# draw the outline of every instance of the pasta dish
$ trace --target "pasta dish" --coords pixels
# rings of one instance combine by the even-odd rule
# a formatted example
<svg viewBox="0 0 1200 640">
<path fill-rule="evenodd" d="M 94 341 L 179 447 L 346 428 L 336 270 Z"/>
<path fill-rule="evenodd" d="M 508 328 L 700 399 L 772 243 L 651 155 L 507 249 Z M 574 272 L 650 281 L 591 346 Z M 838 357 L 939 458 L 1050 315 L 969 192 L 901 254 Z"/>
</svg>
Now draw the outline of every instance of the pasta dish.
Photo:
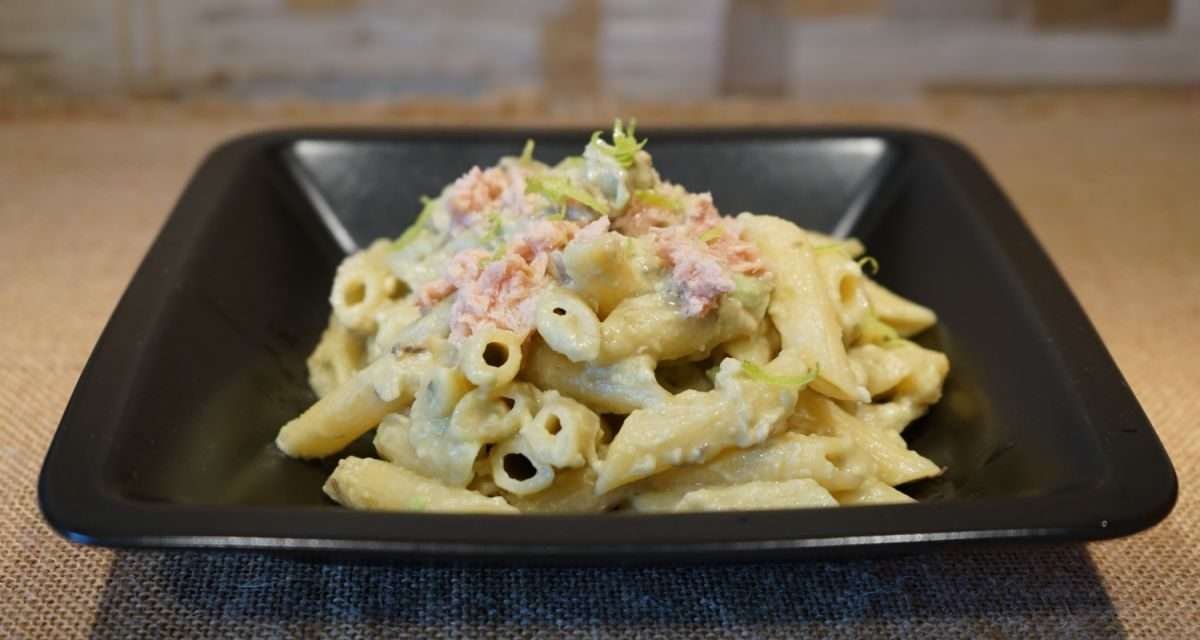
<svg viewBox="0 0 1200 640">
<path fill-rule="evenodd" d="M 896 486 L 941 474 L 939 466 L 908 447 L 901 432 L 939 399 L 949 367 L 947 357 L 907 339 L 936 324 L 934 312 L 893 293 L 870 278 L 880 267 L 857 240 L 828 237 L 767 214 L 721 215 L 709 193 L 693 193 L 660 177 L 634 128 L 617 122 L 608 140 L 597 131 L 581 153 L 550 166 L 534 159 L 535 144 L 487 169 L 474 167 L 424 204 L 414 224 L 397 239 L 381 239 L 344 260 L 333 279 L 330 321 L 307 364 L 316 403 L 280 429 L 275 444 L 288 456 L 305 459 L 332 457 L 371 431 L 378 458 L 341 458 L 323 489 L 333 500 L 349 508 L 398 511 L 517 513 L 779 509 L 912 501 Z"/>
</svg>

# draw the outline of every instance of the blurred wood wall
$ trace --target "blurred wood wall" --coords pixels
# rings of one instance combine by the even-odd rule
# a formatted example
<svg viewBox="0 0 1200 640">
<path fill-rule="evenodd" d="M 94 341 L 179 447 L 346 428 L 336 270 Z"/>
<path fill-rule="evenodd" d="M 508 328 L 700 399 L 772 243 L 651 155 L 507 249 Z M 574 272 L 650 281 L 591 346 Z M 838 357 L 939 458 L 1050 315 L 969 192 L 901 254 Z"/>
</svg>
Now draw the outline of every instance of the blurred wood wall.
<svg viewBox="0 0 1200 640">
<path fill-rule="evenodd" d="M 471 96 L 504 91 L 536 91 L 567 98 L 611 95 L 637 99 L 700 99 L 725 94 L 784 95 L 803 98 L 905 97 L 935 86 L 1200 84 L 1200 0 L 498 0 L 0 0 L 0 95 L 146 95 L 176 97 L 386 99 L 409 95 Z"/>
</svg>

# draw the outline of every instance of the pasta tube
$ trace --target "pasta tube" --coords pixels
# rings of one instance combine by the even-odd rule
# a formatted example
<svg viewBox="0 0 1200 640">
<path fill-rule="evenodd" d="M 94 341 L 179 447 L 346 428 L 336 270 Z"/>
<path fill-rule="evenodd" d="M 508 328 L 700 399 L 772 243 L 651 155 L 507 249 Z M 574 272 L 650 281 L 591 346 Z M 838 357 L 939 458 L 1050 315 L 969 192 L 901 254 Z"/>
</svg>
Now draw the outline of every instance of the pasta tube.
<svg viewBox="0 0 1200 640">
<path fill-rule="evenodd" d="M 605 233 L 593 240 L 573 242 L 563 251 L 562 259 L 568 279 L 568 286 L 595 307 L 600 316 L 605 316 L 623 300 L 634 296 L 652 291 L 653 283 L 637 267 L 637 263 L 626 249 L 626 238 L 614 233 Z"/>
<path fill-rule="evenodd" d="M 594 361 L 599 355 L 601 342 L 600 323 L 594 311 L 582 300 L 577 296 L 564 290 L 558 289 L 545 293 L 539 298 L 536 314 L 536 328 L 543 341 L 551 348 L 574 362 Z"/>
<path fill-rule="evenodd" d="M 520 496 L 530 495 L 547 489 L 556 478 L 555 468 L 538 457 L 526 439 L 519 433 L 493 448 L 489 456 L 491 464 L 493 482 L 504 491 Z"/>
<path fill-rule="evenodd" d="M 543 395 L 541 409 L 534 418 L 521 429 L 521 433 L 528 443 L 531 453 L 539 460 L 558 468 L 580 467 L 596 458 L 596 448 L 600 433 L 600 419 L 592 410 L 570 398 L 562 396 L 557 391 L 549 391 Z"/>
<path fill-rule="evenodd" d="M 411 403 L 431 358 L 427 351 L 417 354 L 408 354 L 398 358 L 386 357 L 376 361 L 311 406 L 308 410 L 282 427 L 275 441 L 280 450 L 291 457 L 302 458 L 319 458 L 334 454 L 378 424 L 385 415 L 402 409 Z"/>
<path fill-rule="evenodd" d="M 649 492 L 633 497 L 632 504 L 634 510 L 651 512 L 664 511 L 684 512 L 693 511 L 762 510 L 837 506 L 838 502 L 826 489 L 811 479 L 796 479 L 783 481 L 755 481 L 737 485 L 697 489 L 683 494 Z"/>
<path fill-rule="evenodd" d="M 903 337 L 911 337 L 933 326 L 938 321 L 935 313 L 931 310 L 896 294 L 874 281 L 868 279 L 863 282 L 864 291 L 876 316 L 881 320 L 894 328 Z"/>
<path fill-rule="evenodd" d="M 365 352 L 363 339 L 347 329 L 337 320 L 336 316 L 331 316 L 328 328 L 323 333 L 317 346 L 307 360 L 310 386 L 318 398 L 323 397 L 351 378 L 355 372 L 363 367 Z"/>
<path fill-rule="evenodd" d="M 599 412 L 612 413 L 625 413 L 663 402 L 671 396 L 659 385 L 654 374 L 654 362 L 650 356 L 636 356 L 606 365 L 573 362 L 540 342 L 535 342 L 530 350 L 527 365 L 523 373 L 525 378 L 542 389 L 552 389 L 578 400 Z"/>
<path fill-rule="evenodd" d="M 661 472 L 673 466 L 706 462 L 728 448 L 754 446 L 783 429 L 785 420 L 795 405 L 798 391 L 794 388 L 775 386 L 740 376 L 741 366 L 736 360 L 726 359 L 721 364 L 715 380 L 716 388 L 708 392 L 686 391 L 663 402 L 631 413 L 607 449 L 606 459 L 601 463 L 596 491 L 602 493 Z"/>
<path fill-rule="evenodd" d="M 439 368 L 417 395 L 409 417 L 397 414 L 388 416 L 379 427 L 374 443 L 377 450 L 382 457 L 450 486 L 465 487 L 474 478 L 474 464 L 483 446 L 482 441 L 458 439 L 449 429 L 452 412 L 469 387 L 461 373 L 457 369 Z"/>
<path fill-rule="evenodd" d="M 858 405 L 852 414 L 870 428 L 901 433 L 911 423 L 925 414 L 926 410 L 925 406 L 902 400 L 884 403 Z"/>
<path fill-rule="evenodd" d="M 372 361 L 391 353 L 395 346 L 407 340 L 411 341 L 412 327 L 423 318 L 416 304 L 410 299 L 406 298 L 395 302 L 383 307 L 376 315 L 377 319 L 378 329 L 367 341 L 367 360 Z"/>
<path fill-rule="evenodd" d="M 803 230 L 788 221 L 773 217 L 743 213 L 737 217 L 744 227 L 746 237 L 758 245 L 767 268 L 776 275 L 776 285 L 767 311 L 781 336 L 782 350 L 774 363 L 777 369 L 790 375 L 798 375 L 813 365 L 819 365 L 819 375 L 812 385 L 813 389 L 836 399 L 866 402 L 870 400 L 868 392 L 858 381 L 851 368 L 843 343 L 843 332 L 835 309 L 829 297 L 812 249 Z"/>
<path fill-rule="evenodd" d="M 454 410 L 449 423 L 449 434 L 457 439 L 491 443 L 499 442 L 512 436 L 524 425 L 532 420 L 539 407 L 538 392 L 533 386 L 526 383 L 514 383 L 499 389 L 477 388 L 464 395 Z"/>
<path fill-rule="evenodd" d="M 848 436 L 871 456 L 875 463 L 876 476 L 888 485 L 893 486 L 920 479 L 938 476 L 943 472 L 934 462 L 909 449 L 901 436 L 896 432 L 869 427 L 828 399 L 806 394 L 799 404 L 793 420 L 799 429 L 817 434 L 835 436 Z"/>
<path fill-rule="evenodd" d="M 389 270 L 386 263 L 386 256 L 390 243 L 385 240 L 378 240 L 367 249 L 348 257 L 339 267 L 335 276 L 330 301 L 334 313 L 340 322 L 351 330 L 364 335 L 377 331 L 377 314 L 382 307 L 399 298 L 406 292 L 406 287 Z"/>
<path fill-rule="evenodd" d="M 466 377 L 474 384 L 483 387 L 498 387 L 510 383 L 516 376 L 521 367 L 522 355 L 522 339 L 513 332 L 492 327 L 487 327 L 475 333 L 464 342 L 460 350 L 459 366 Z"/>
<path fill-rule="evenodd" d="M 517 509 L 511 506 L 501 497 L 487 497 L 465 489 L 449 487 L 382 460 L 348 457 L 341 460 L 333 473 L 327 480 L 323 489 L 330 498 L 345 506 L 357 509 L 384 511 L 426 511 L 510 514 L 517 513 Z"/>
<path fill-rule="evenodd" d="M 508 502 L 523 513 L 546 513 L 601 512 L 610 510 L 622 502 L 628 495 L 627 491 L 620 489 L 596 496 L 595 490 L 596 472 L 590 465 L 558 472 L 552 485 L 541 491 L 524 495 L 512 495 L 508 497 Z"/>
<path fill-rule="evenodd" d="M 867 479 L 860 487 L 851 490 L 833 493 L 834 497 L 840 505 L 896 504 L 914 502 L 913 498 L 873 477 Z"/>
<path fill-rule="evenodd" d="M 859 264 L 843 252 L 837 251 L 814 251 L 829 298 L 832 302 L 843 333 L 843 338 L 851 334 L 853 330 L 870 312 L 870 305 L 865 289 L 866 279 Z"/>
<path fill-rule="evenodd" d="M 647 479 L 640 485 L 654 491 L 679 493 L 706 486 L 721 486 L 741 484 L 754 481 L 783 481 L 797 479 L 813 479 L 830 491 L 845 491 L 857 488 L 865 479 L 874 473 L 874 462 L 858 451 L 851 439 L 808 435 L 788 432 L 776 436 L 753 448 L 728 450 L 705 464 L 679 467 Z"/>
<path fill-rule="evenodd" d="M 857 258 L 861 256 L 865 253 L 865 248 L 861 241 L 856 238 L 836 238 L 832 236 L 811 230 L 805 230 L 810 237 L 815 250 L 823 252 L 826 251 L 838 251 L 852 258 Z"/>
<path fill-rule="evenodd" d="M 602 342 L 599 362 L 610 363 L 636 355 L 647 355 L 658 361 L 705 355 L 718 344 L 753 333 L 760 321 L 746 310 L 734 296 L 725 296 L 716 312 L 702 317 L 688 317 L 681 314 L 677 308 L 656 292 L 627 299 L 620 303 L 601 324 Z"/>
</svg>

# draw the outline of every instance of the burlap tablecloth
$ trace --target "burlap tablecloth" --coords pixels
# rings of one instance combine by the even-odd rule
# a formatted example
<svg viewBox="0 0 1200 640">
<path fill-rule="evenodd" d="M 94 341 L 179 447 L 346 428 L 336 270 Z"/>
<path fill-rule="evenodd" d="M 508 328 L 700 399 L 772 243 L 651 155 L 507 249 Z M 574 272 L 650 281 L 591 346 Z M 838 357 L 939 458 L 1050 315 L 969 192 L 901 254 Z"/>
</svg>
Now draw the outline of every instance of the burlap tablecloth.
<svg viewBox="0 0 1200 640">
<path fill-rule="evenodd" d="M 1200 630 L 1200 514 L 1194 489 L 1200 479 L 1196 384 L 1200 377 L 1200 94 L 946 96 L 916 105 L 845 108 L 736 103 L 692 107 L 642 106 L 635 112 L 650 123 L 729 123 L 892 122 L 933 128 L 962 139 L 980 155 L 1015 201 L 1087 309 L 1160 434 L 1180 474 L 1181 494 L 1176 510 L 1161 526 L 1132 538 L 1084 546 L 1010 547 L 889 559 L 747 567 L 586 570 L 397 568 L 307 564 L 254 554 L 136 553 L 81 547 L 58 539 L 41 520 L 34 495 L 37 471 L 76 378 L 116 300 L 203 152 L 230 135 L 271 125 L 309 122 L 428 123 L 604 122 L 612 108 L 585 104 L 562 116 L 521 100 L 464 106 L 230 108 L 213 106 L 90 105 L 86 107 L 0 105 L 0 637 L 134 637 L 385 636 L 792 637 L 806 633 L 832 637 L 937 635 L 963 637 L 1185 636 Z"/>
</svg>

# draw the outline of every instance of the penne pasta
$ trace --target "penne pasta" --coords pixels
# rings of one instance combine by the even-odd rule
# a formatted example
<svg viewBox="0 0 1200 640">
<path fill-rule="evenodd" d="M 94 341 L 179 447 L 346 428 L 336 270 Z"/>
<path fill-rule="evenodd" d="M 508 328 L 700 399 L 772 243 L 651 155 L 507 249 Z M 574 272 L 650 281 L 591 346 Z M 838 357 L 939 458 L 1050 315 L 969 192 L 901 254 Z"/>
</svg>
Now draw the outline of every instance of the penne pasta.
<svg viewBox="0 0 1200 640">
<path fill-rule="evenodd" d="M 508 514 L 518 513 L 516 509 L 499 497 L 486 497 L 472 491 L 445 486 L 400 467 L 381 460 L 348 457 L 342 459 L 324 486 L 324 492 L 333 500 L 350 508 L 380 511 L 429 511 Z"/>
<path fill-rule="evenodd" d="M 832 495 L 840 505 L 848 506 L 855 505 L 886 504 L 900 504 L 914 502 L 912 498 L 900 491 L 886 484 L 875 478 L 869 478 L 857 488 L 848 491 L 836 492 Z"/>
<path fill-rule="evenodd" d="M 735 299 L 726 297 L 715 312 L 701 318 L 690 318 L 681 315 L 676 307 L 659 294 L 647 294 L 632 298 L 628 298 L 618 305 L 601 324 L 602 342 L 599 362 L 611 363 L 637 355 L 646 355 L 657 361 L 700 356 L 706 354 L 717 345 L 736 338 L 752 334 L 760 322 Z"/>
<path fill-rule="evenodd" d="M 403 296 L 408 288 L 390 272 L 386 262 L 386 256 L 389 243 L 380 239 L 367 248 L 345 260 L 339 267 L 334 280 L 330 301 L 334 314 L 342 325 L 357 333 L 364 334 L 374 333 L 378 329 L 377 314 L 382 308 Z"/>
<path fill-rule="evenodd" d="M 855 238 L 837 238 L 818 232 L 810 230 L 806 230 L 812 241 L 815 250 L 819 252 L 834 251 L 840 252 L 851 258 L 858 258 L 865 253 L 865 247 L 861 241 Z"/>
<path fill-rule="evenodd" d="M 863 289 L 874 313 L 879 319 L 891 326 L 903 337 L 911 337 L 933 326 L 937 321 L 936 315 L 929 309 L 895 294 L 872 280 L 868 279 L 863 282 Z"/>
<path fill-rule="evenodd" d="M 388 357 L 378 360 L 323 397 L 302 414 L 282 427 L 275 441 L 280 450 L 294 458 L 321 458 L 336 453 L 374 427 L 388 414 L 403 409 L 411 403 L 432 356 L 427 352 L 396 358 Z"/>
<path fill-rule="evenodd" d="M 553 483 L 547 488 L 541 491 L 524 495 L 507 495 L 507 501 L 523 513 L 550 514 L 609 511 L 622 502 L 627 496 L 627 492 L 619 490 L 597 495 L 595 491 L 596 471 L 588 466 L 557 472 Z"/>
<path fill-rule="evenodd" d="M 600 322 L 595 313 L 584 301 L 572 293 L 560 289 L 549 291 L 538 299 L 536 326 L 538 333 L 547 346 L 566 357 L 573 362 L 583 362 L 595 360 L 599 357 L 601 342 Z"/>
<path fill-rule="evenodd" d="M 504 491 L 519 496 L 525 496 L 537 493 L 550 487 L 556 476 L 555 468 L 546 461 L 539 458 L 527 440 L 520 433 L 494 447 L 489 455 L 493 482 Z"/>
<path fill-rule="evenodd" d="M 678 467 L 647 479 L 642 486 L 654 491 L 679 493 L 707 486 L 723 486 L 741 484 L 758 480 L 769 481 L 781 481 L 797 479 L 812 479 L 830 491 L 848 491 L 858 487 L 874 473 L 874 462 L 853 444 L 851 438 L 838 438 L 787 432 L 776 436 L 755 447 L 727 451 L 704 464 Z"/>
<path fill-rule="evenodd" d="M 629 246 L 625 238 L 615 233 L 605 233 L 594 239 L 572 243 L 563 251 L 562 258 L 569 287 L 594 307 L 601 317 L 606 316 L 623 300 L 653 291 L 653 282 L 640 271 L 636 262 L 631 259 Z"/>
<path fill-rule="evenodd" d="M 387 416 L 377 430 L 374 445 L 381 457 L 453 487 L 466 487 L 474 477 L 474 465 L 485 443 L 479 440 L 459 438 L 450 428 L 453 413 L 460 401 L 469 391 L 469 385 L 461 372 L 451 368 L 438 368 L 417 393 L 409 416 L 395 414 Z"/>
<path fill-rule="evenodd" d="M 764 262 L 776 275 L 777 283 L 767 311 L 781 336 L 782 348 L 776 360 L 778 369 L 797 375 L 813 365 L 819 366 L 819 374 L 812 387 L 836 399 L 864 402 L 869 401 L 869 395 L 853 373 L 843 343 L 842 329 L 832 302 L 829 298 L 812 249 L 803 231 L 789 222 L 768 216 L 742 214 L 737 219 L 744 225 L 748 237 L 761 248 Z"/>
<path fill-rule="evenodd" d="M 614 413 L 626 413 L 665 401 L 671 395 L 658 384 L 654 374 L 654 362 L 649 355 L 635 356 L 606 365 L 590 363 L 575 363 L 541 343 L 535 342 L 531 348 L 524 376 L 539 388 L 554 390 L 580 401 L 599 412 Z"/>
<path fill-rule="evenodd" d="M 634 511 L 651 512 L 673 511 L 671 512 L 786 509 L 837 506 L 838 502 L 825 488 L 809 478 L 781 481 L 755 481 L 737 485 L 696 489 L 682 494 L 649 492 L 638 495 L 631 501 Z"/>
<path fill-rule="evenodd" d="M 665 402 L 632 412 L 608 448 L 606 457 L 601 466 L 596 490 L 602 493 L 680 465 L 704 463 L 726 449 L 753 446 L 782 430 L 797 400 L 797 390 L 758 382 L 739 375 L 741 368 L 737 361 L 726 358 L 716 376 L 715 389 L 709 392 L 686 391 Z"/>
<path fill-rule="evenodd" d="M 836 437 L 849 437 L 875 461 L 875 476 L 890 486 L 941 475 L 942 469 L 930 460 L 909 449 L 899 433 L 889 430 L 873 429 L 842 409 L 834 402 L 826 398 L 806 395 L 803 399 L 793 423 L 800 431 Z"/>
<path fill-rule="evenodd" d="M 402 235 L 346 257 L 333 278 L 330 321 L 308 360 L 309 383 L 319 400 L 279 430 L 275 443 L 288 457 L 319 458 L 335 455 L 372 430 L 377 459 L 344 458 L 324 486 L 329 497 L 352 509 L 489 513 L 662 512 L 807 508 L 911 502 L 897 486 L 944 471 L 905 442 L 902 432 L 940 401 L 950 366 L 946 355 L 905 339 L 936 324 L 934 313 L 872 281 L 878 266 L 857 239 L 836 239 L 773 216 L 744 213 L 734 218 L 720 215 L 712 196 L 663 181 L 633 130 L 618 123 L 609 139 L 597 134 L 583 150 L 552 167 L 534 160 L 534 145 L 489 167 L 472 167 L 433 198 L 424 198 L 416 221 Z"/>
<path fill-rule="evenodd" d="M 513 332 L 490 327 L 478 332 L 465 342 L 461 348 L 458 366 L 467 379 L 477 386 L 497 387 L 506 385 L 513 381 L 521 367 L 523 341 Z"/>
<path fill-rule="evenodd" d="M 318 398 L 324 397 L 351 378 L 365 363 L 367 356 L 363 338 L 351 332 L 337 320 L 336 316 L 332 316 L 328 327 L 322 335 L 317 346 L 307 360 L 310 386 Z"/>
<path fill-rule="evenodd" d="M 824 280 L 827 294 L 832 303 L 842 330 L 843 341 L 848 342 L 855 329 L 870 312 L 871 308 L 865 289 L 866 278 L 863 274 L 861 266 L 845 253 L 840 251 L 814 251 L 819 269 Z"/>
<path fill-rule="evenodd" d="M 600 423 L 599 416 L 582 404 L 555 391 L 550 391 L 543 394 L 540 412 L 520 430 L 534 457 L 558 469 L 580 467 L 595 460 L 597 456 L 596 449 L 600 434 Z"/>
<path fill-rule="evenodd" d="M 514 383 L 498 389 L 485 387 L 477 388 L 465 394 L 454 409 L 449 424 L 449 435 L 459 439 L 490 443 L 498 442 L 514 435 L 524 425 L 533 420 L 533 414 L 539 410 L 540 401 L 537 389 L 527 383 Z"/>
</svg>

